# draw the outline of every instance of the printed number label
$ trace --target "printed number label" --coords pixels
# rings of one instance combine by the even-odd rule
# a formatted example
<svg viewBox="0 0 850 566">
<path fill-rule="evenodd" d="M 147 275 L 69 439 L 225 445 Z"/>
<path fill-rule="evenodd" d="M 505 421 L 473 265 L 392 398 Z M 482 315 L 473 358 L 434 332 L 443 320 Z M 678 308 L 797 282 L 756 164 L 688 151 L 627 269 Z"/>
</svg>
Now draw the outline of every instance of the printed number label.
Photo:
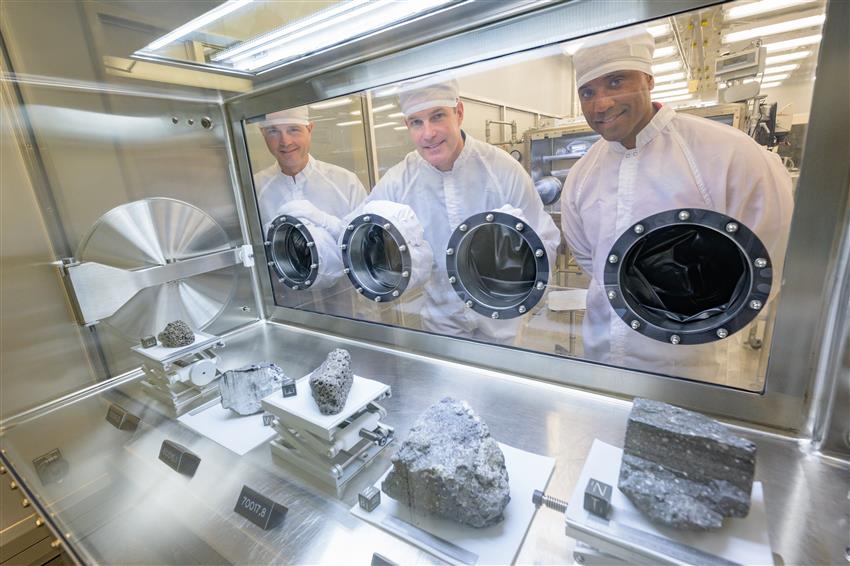
<svg viewBox="0 0 850 566">
<path fill-rule="evenodd" d="M 267 508 L 243 495 L 242 500 L 242 506 L 251 512 L 257 514 L 260 518 L 265 518 L 267 513 Z"/>
</svg>

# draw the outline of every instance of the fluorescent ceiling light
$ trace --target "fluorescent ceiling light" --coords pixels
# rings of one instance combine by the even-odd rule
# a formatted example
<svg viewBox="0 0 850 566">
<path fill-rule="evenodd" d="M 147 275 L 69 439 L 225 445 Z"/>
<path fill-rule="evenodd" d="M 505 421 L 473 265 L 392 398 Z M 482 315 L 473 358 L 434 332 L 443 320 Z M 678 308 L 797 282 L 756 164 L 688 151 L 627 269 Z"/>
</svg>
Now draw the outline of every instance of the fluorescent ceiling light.
<svg viewBox="0 0 850 566">
<path fill-rule="evenodd" d="M 388 88 L 380 90 L 375 92 L 373 96 L 376 98 L 380 98 L 392 95 L 396 93 L 400 88 L 397 86 L 393 86 Z"/>
<path fill-rule="evenodd" d="M 417 0 L 413 2 L 400 2 L 396 0 L 352 0 L 316 14 L 277 31 L 273 39 L 266 37 L 262 43 L 242 52 L 229 54 L 219 60 L 229 63 L 236 69 L 249 71 L 263 68 L 273 64 L 288 61 L 377 31 L 412 17 L 445 5 L 456 0 Z M 309 25 L 304 24 L 304 20 L 310 20 Z"/>
<path fill-rule="evenodd" d="M 766 75 L 762 77 L 762 83 L 768 82 L 781 81 L 786 79 L 791 75 L 788 73 L 782 73 L 780 74 Z"/>
<path fill-rule="evenodd" d="M 398 122 L 392 121 L 388 122 L 382 123 L 381 124 L 377 124 L 373 126 L 374 129 L 385 128 L 383 127 L 393 126 L 398 124 Z"/>
<path fill-rule="evenodd" d="M 741 41 L 750 40 L 755 38 L 787 32 L 810 27 L 821 26 L 826 17 L 822 14 L 790 20 L 779 23 L 756 27 L 726 34 L 722 38 L 722 43 L 731 43 Z"/>
<path fill-rule="evenodd" d="M 685 88 L 688 86 L 687 81 L 679 81 L 655 86 L 652 92 L 660 92 L 678 89 Z"/>
<path fill-rule="evenodd" d="M 649 33 L 655 37 L 662 37 L 668 35 L 670 32 L 670 26 L 667 22 L 663 24 L 656 25 L 654 26 L 650 26 L 646 28 Z"/>
<path fill-rule="evenodd" d="M 150 43 L 144 50 L 155 51 L 166 45 L 175 41 L 219 19 L 251 2 L 253 0 L 228 0 L 214 9 L 207 12 Z"/>
<path fill-rule="evenodd" d="M 765 74 L 769 74 L 787 72 L 793 71 L 799 68 L 799 64 L 789 64 L 785 65 L 781 65 L 766 67 L 763 72 Z"/>
<path fill-rule="evenodd" d="M 401 126 L 397 127 L 392 128 L 395 130 L 407 130 L 407 126 Z"/>
<path fill-rule="evenodd" d="M 361 111 L 359 110 L 355 110 L 357 111 L 352 111 L 349 113 L 353 116 L 359 116 L 361 115 Z"/>
<path fill-rule="evenodd" d="M 672 97 L 681 96 L 679 95 L 689 94 L 689 90 L 686 88 L 682 89 L 672 90 L 671 91 L 662 93 L 662 95 L 656 98 L 658 99 Z"/>
<path fill-rule="evenodd" d="M 776 82 L 762 83 L 761 85 L 761 89 L 767 89 L 776 87 L 780 85 L 782 81 L 778 81 Z"/>
<path fill-rule="evenodd" d="M 662 102 L 674 102 L 692 99 L 694 94 L 686 94 L 682 95 L 667 97 L 663 97 L 654 99 L 655 101 Z"/>
<path fill-rule="evenodd" d="M 682 68 L 682 62 L 679 60 L 669 62 L 653 65 L 652 66 L 652 70 L 653 74 L 658 74 L 677 70 Z"/>
<path fill-rule="evenodd" d="M 674 81 L 681 80 L 685 78 L 685 72 L 677 72 L 675 73 L 665 74 L 654 77 L 656 84 L 662 83 L 670 81 Z"/>
<path fill-rule="evenodd" d="M 668 57 L 675 55 L 678 51 L 676 46 L 670 45 L 671 46 L 666 46 L 655 49 L 653 53 L 653 59 L 660 59 Z"/>
<path fill-rule="evenodd" d="M 811 53 L 810 49 L 803 51 L 797 51 L 795 52 L 767 57 L 765 61 L 765 65 L 774 65 L 791 61 L 801 60 L 807 58 Z"/>
<path fill-rule="evenodd" d="M 804 46 L 819 44 L 822 39 L 822 34 L 815 34 L 813 35 L 805 36 L 777 42 L 765 44 L 764 46 L 768 52 L 776 52 L 788 50 Z"/>
<path fill-rule="evenodd" d="M 352 121 L 342 122 L 335 124 L 338 126 L 342 127 L 347 126 L 351 126 L 355 125 L 362 124 L 362 120 L 356 120 Z"/>
<path fill-rule="evenodd" d="M 733 20 L 743 18 L 772 11 L 776 11 L 804 4 L 812 3 L 815 0 L 761 0 L 755 2 L 733 6 L 725 10 L 725 20 Z"/>
<path fill-rule="evenodd" d="M 372 112 L 379 112 L 395 108 L 395 104 L 389 103 L 374 107 L 373 106 Z"/>
<path fill-rule="evenodd" d="M 351 98 L 345 96 L 345 98 L 312 104 L 308 108 L 318 110 L 333 108 L 342 106 L 347 105 L 351 103 Z"/>
<path fill-rule="evenodd" d="M 395 113 L 390 114 L 386 117 L 390 118 L 394 118 L 403 117 L 405 113 L 401 112 L 397 112 Z"/>
</svg>

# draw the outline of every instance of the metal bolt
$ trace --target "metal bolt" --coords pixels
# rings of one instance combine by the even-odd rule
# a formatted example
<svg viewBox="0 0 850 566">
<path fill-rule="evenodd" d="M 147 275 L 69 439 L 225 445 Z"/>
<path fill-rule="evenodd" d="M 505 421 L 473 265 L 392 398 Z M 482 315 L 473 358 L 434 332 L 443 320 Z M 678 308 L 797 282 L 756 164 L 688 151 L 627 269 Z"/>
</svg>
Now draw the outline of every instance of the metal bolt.
<svg viewBox="0 0 850 566">
<path fill-rule="evenodd" d="M 293 285 L 292 288 L 294 290 L 299 290 L 299 286 L 297 285 Z"/>
<path fill-rule="evenodd" d="M 315 242 L 307 242 L 307 247 L 309 248 L 313 248 L 315 246 Z"/>
<path fill-rule="evenodd" d="M 523 231 L 524 227 L 524 224 L 522 223 L 518 223 L 515 225 L 515 229 L 518 231 Z"/>
<path fill-rule="evenodd" d="M 399 251 L 401 252 L 405 252 L 407 250 L 407 246 L 403 244 L 399 246 Z"/>
<path fill-rule="evenodd" d="M 285 283 L 285 278 L 278 278 L 278 282 L 281 283 Z"/>
<path fill-rule="evenodd" d="M 355 226 L 353 224 L 349 224 L 347 227 L 347 230 L 352 231 L 354 230 Z"/>
<path fill-rule="evenodd" d="M 641 326 L 640 321 L 636 320 L 632 320 L 634 321 L 631 321 L 630 326 L 633 330 L 637 330 Z"/>
<path fill-rule="evenodd" d="M 36 519 L 35 523 L 36 527 L 41 527 L 43 524 L 44 526 L 44 520 L 40 517 Z"/>
<path fill-rule="evenodd" d="M 345 250 L 347 250 L 347 244 L 341 244 L 340 247 L 340 249 L 344 251 Z"/>
<path fill-rule="evenodd" d="M 402 273 L 402 277 L 404 278 L 408 278 L 410 275 L 409 271 L 403 271 Z"/>
<path fill-rule="evenodd" d="M 346 274 L 346 275 L 350 273 L 350 268 L 344 268 L 344 274 Z"/>
<path fill-rule="evenodd" d="M 474 304 L 473 301 L 469 300 L 468 299 L 465 303 L 465 306 L 468 308 L 472 308 Z"/>
<path fill-rule="evenodd" d="M 23 498 L 21 501 L 21 505 L 25 508 L 30 506 L 30 503 L 28 499 L 27 498 Z"/>
<path fill-rule="evenodd" d="M 766 267 L 768 262 L 765 258 L 759 258 L 755 259 L 754 264 L 757 268 L 762 268 Z"/>
<path fill-rule="evenodd" d="M 380 302 L 382 301 L 382 297 L 378 296 L 377 295 L 374 299 L 375 302 Z"/>
<path fill-rule="evenodd" d="M 485 220 L 488 222 L 492 222 L 494 219 L 494 215 L 492 214 L 488 214 L 485 216 Z"/>
<path fill-rule="evenodd" d="M 585 563 L 585 559 L 584 555 L 578 552 L 574 552 L 573 558 L 577 564 L 581 565 Z"/>
<path fill-rule="evenodd" d="M 7 470 L 5 466 L 0 466 L 0 475 L 5 475 L 7 472 Z"/>
<path fill-rule="evenodd" d="M 689 219 L 690 218 L 690 214 L 687 210 L 683 210 L 678 212 L 678 219 L 681 221 L 685 221 Z"/>
<path fill-rule="evenodd" d="M 310 267 L 311 271 L 312 269 L 316 269 L 318 266 L 318 264 L 316 263 L 312 263 Z"/>
<path fill-rule="evenodd" d="M 759 310 L 761 309 L 763 305 L 761 301 L 756 299 L 750 301 L 749 306 L 751 309 L 755 310 Z"/>
<path fill-rule="evenodd" d="M 274 262 L 272 261 L 268 261 L 267 264 L 269 266 L 273 266 L 274 264 Z"/>
<path fill-rule="evenodd" d="M 616 297 L 616 292 L 613 290 L 609 290 L 607 294 L 608 299 L 610 300 L 614 300 Z"/>
<path fill-rule="evenodd" d="M 634 226 L 633 231 L 637 234 L 641 234 L 645 231 L 645 227 L 641 224 L 638 224 Z"/>
<path fill-rule="evenodd" d="M 543 290 L 545 286 L 543 282 L 537 282 L 536 287 L 537 290 Z"/>
<path fill-rule="evenodd" d="M 395 290 L 392 292 L 392 296 L 394 297 L 398 297 L 400 294 L 401 293 L 397 290 Z"/>
<path fill-rule="evenodd" d="M 562 513 L 566 513 L 568 507 L 568 503 L 562 500 L 546 495 L 541 490 L 534 490 L 532 497 L 532 502 L 537 507 L 544 506 Z"/>
<path fill-rule="evenodd" d="M 459 226 L 459 230 L 462 232 L 465 232 L 468 228 L 466 224 L 462 224 Z"/>
<path fill-rule="evenodd" d="M 266 246 L 270 246 L 271 244 L 271 242 L 269 241 L 265 241 L 264 244 Z"/>
<path fill-rule="evenodd" d="M 285 222 L 287 219 L 287 217 L 285 216 L 281 216 L 280 219 L 281 222 Z"/>
<path fill-rule="evenodd" d="M 527 310 L 527 309 L 524 305 L 520 305 L 518 308 L 518 312 L 521 314 L 525 313 Z"/>
<path fill-rule="evenodd" d="M 538 259 L 539 258 L 543 257 L 544 253 L 545 253 L 544 250 L 540 249 L 536 249 L 538 250 L 535 250 L 535 255 Z"/>
<path fill-rule="evenodd" d="M 491 314 L 491 318 L 494 319 L 499 319 L 499 314 L 498 312 L 494 312 Z"/>
<path fill-rule="evenodd" d="M 363 293 L 363 289 L 362 287 L 358 287 L 356 290 L 357 293 L 361 294 Z"/>
<path fill-rule="evenodd" d="M 678 345 L 681 341 L 681 340 L 680 336 L 674 334 L 670 336 L 670 340 L 671 344 Z"/>
<path fill-rule="evenodd" d="M 61 545 L 61 541 L 60 539 L 56 539 L 50 543 L 51 548 L 57 548 Z"/>
<path fill-rule="evenodd" d="M 295 226 L 296 229 L 299 229 L 303 227 L 303 224 L 301 223 L 297 223 Z"/>
<path fill-rule="evenodd" d="M 312 281 L 310 280 L 306 280 L 304 284 L 306 286 L 310 286 L 312 283 Z"/>
<path fill-rule="evenodd" d="M 730 222 L 726 224 L 725 229 L 728 233 L 736 233 L 739 227 L 737 223 L 734 222 Z"/>
<path fill-rule="evenodd" d="M 450 278 L 449 276 L 449 281 L 451 284 L 455 284 L 457 280 L 455 276 L 451 276 Z"/>
<path fill-rule="evenodd" d="M 619 257 L 616 255 L 614 254 L 610 254 L 608 258 L 608 262 L 612 264 L 616 264 L 619 260 Z"/>
<path fill-rule="evenodd" d="M 14 481 L 10 481 L 9 486 L 10 490 L 16 490 L 18 487 L 17 483 Z"/>
<path fill-rule="evenodd" d="M 391 228 L 391 224 L 389 223 L 385 223 L 383 226 L 384 230 L 385 230 L 389 231 Z"/>
<path fill-rule="evenodd" d="M 363 216 L 362 219 L 363 222 L 369 222 L 371 221 L 371 217 L 367 215 L 365 216 Z"/>
<path fill-rule="evenodd" d="M 446 251 L 446 255 L 450 255 L 449 256 L 453 255 L 454 252 L 453 248 L 448 248 Z"/>
<path fill-rule="evenodd" d="M 724 328 L 718 328 L 716 332 L 716 335 L 721 339 L 726 338 L 728 335 L 728 330 Z"/>
</svg>

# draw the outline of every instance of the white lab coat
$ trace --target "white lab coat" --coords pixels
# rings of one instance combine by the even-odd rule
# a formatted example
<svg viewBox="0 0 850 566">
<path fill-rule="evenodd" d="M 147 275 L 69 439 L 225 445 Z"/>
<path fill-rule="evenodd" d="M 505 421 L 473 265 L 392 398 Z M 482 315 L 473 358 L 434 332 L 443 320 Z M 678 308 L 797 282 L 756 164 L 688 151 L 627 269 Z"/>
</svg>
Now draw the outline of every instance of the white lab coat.
<svg viewBox="0 0 850 566">
<path fill-rule="evenodd" d="M 309 157 L 307 166 L 294 177 L 284 174 L 277 163 L 258 172 L 253 178 L 264 234 L 270 224 L 288 204 L 305 200 L 337 220 L 328 219 L 319 223 L 327 229 L 360 205 L 366 197 L 366 190 L 355 174 L 341 167 Z M 342 276 L 341 272 L 337 282 L 320 290 L 287 291 L 277 300 L 282 306 L 304 308 L 330 314 L 353 317 L 356 313 L 353 309 L 355 294 L 346 277 Z M 333 238 L 338 236 L 338 230 L 331 230 Z M 333 253 L 339 253 L 333 240 Z M 304 219 L 316 221 L 310 217 Z"/>
<path fill-rule="evenodd" d="M 521 210 L 527 224 L 534 229 L 543 242 L 552 264 L 560 241 L 560 234 L 550 215 L 546 212 L 529 176 L 519 163 L 504 151 L 466 135 L 464 146 L 451 171 L 442 172 L 431 165 L 415 151 L 409 153 L 404 160 L 389 169 L 366 200 L 387 200 L 411 206 L 423 226 L 426 240 L 433 248 L 434 262 L 422 301 L 414 306 L 422 317 L 424 329 L 453 336 L 463 335 L 480 339 L 511 343 L 515 337 L 519 319 L 493 320 L 467 309 L 448 281 L 445 264 L 445 251 L 452 232 L 468 217 L 481 212 L 495 210 L 507 204 Z"/>
<path fill-rule="evenodd" d="M 614 365 L 685 377 L 721 382 L 736 360 L 730 357 L 741 344 L 746 328 L 727 340 L 701 345 L 675 346 L 650 339 L 628 328 L 610 306 L 603 287 L 604 270 L 610 248 L 622 233 L 634 223 L 650 215 L 667 210 L 686 207 L 710 209 L 736 218 L 755 232 L 766 246 L 774 265 L 774 292 L 778 288 L 793 205 L 791 181 L 778 156 L 767 151 L 741 131 L 700 117 L 677 113 L 662 105 L 649 124 L 638 134 L 635 149 L 626 149 L 621 143 L 599 140 L 572 168 L 565 184 L 561 202 L 562 226 L 566 240 L 578 263 L 591 277 L 583 329 L 583 344 L 586 357 Z"/>
</svg>

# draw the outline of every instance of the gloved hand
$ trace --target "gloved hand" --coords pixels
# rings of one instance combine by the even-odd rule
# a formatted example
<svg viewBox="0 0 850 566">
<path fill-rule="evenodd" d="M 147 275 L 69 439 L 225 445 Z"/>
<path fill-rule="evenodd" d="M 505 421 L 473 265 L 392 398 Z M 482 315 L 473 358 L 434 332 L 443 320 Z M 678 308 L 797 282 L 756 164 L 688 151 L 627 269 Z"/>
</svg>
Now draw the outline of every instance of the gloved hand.
<svg viewBox="0 0 850 566">
<path fill-rule="evenodd" d="M 499 212 L 509 214 L 516 217 L 522 222 L 528 226 L 528 222 L 522 210 L 513 206 L 509 204 L 505 204 L 499 208 L 494 210 L 494 212 Z"/>
<path fill-rule="evenodd" d="M 312 224 L 326 230 L 336 239 L 340 234 L 342 227 L 342 221 L 335 216 L 321 210 L 309 201 L 303 199 L 288 202 L 283 204 L 278 210 L 275 217 L 282 215 L 290 215 L 305 223 Z"/>
</svg>

